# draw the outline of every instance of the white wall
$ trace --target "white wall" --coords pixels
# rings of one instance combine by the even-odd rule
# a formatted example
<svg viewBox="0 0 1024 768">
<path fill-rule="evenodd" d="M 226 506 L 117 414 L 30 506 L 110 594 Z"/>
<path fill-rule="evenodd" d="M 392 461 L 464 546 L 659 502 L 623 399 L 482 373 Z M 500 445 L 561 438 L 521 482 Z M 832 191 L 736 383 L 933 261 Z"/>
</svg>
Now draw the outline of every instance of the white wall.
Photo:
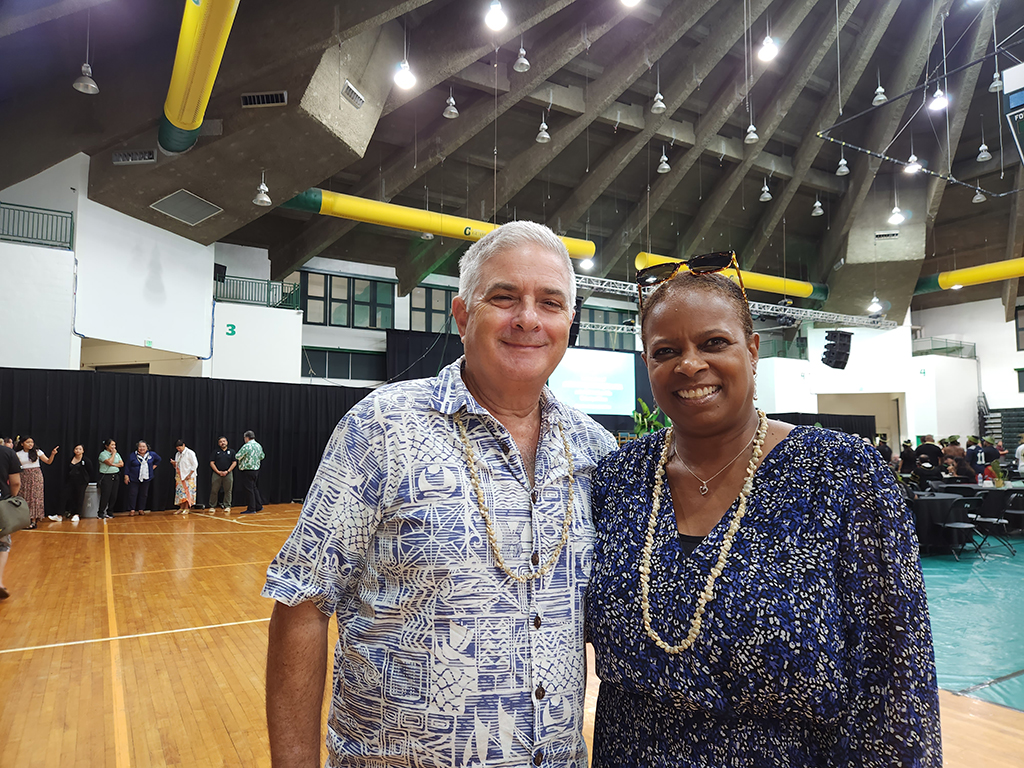
<svg viewBox="0 0 1024 768">
<path fill-rule="evenodd" d="M 218 242 L 214 244 L 214 263 L 225 265 L 227 269 L 226 275 L 236 277 L 245 277 L 269 280 L 271 267 L 267 249 L 249 247 Z"/>
<path fill-rule="evenodd" d="M 1004 320 L 1005 314 L 1000 298 L 913 312 L 914 326 L 921 326 L 921 337 L 943 337 L 975 343 L 980 369 L 981 390 L 985 393 L 990 407 L 998 409 L 1005 408 L 1024 407 L 1024 393 L 1019 393 L 1016 368 L 1024 368 L 1024 352 L 1017 352 L 1015 324 Z"/>
<path fill-rule="evenodd" d="M 0 283 L 7 293 L 0 302 L 0 327 L 6 329 L 0 336 L 0 367 L 61 369 L 78 368 L 80 341 L 71 334 L 74 304 L 74 255 L 71 251 L 0 242 Z"/>
<path fill-rule="evenodd" d="M 915 371 L 919 383 L 913 388 L 920 393 L 918 411 L 929 413 L 930 419 L 918 421 L 916 435 L 933 434 L 937 439 L 952 434 L 965 435 L 978 433 L 978 413 L 977 404 L 978 392 L 977 379 L 978 361 L 935 355 L 914 357 Z M 923 402 L 930 399 L 929 405 Z"/>
<path fill-rule="evenodd" d="M 213 378 L 291 383 L 299 383 L 301 370 L 302 314 L 300 310 L 289 310 L 217 301 L 214 340 L 214 355 L 211 362 L 211 374 Z"/>
</svg>

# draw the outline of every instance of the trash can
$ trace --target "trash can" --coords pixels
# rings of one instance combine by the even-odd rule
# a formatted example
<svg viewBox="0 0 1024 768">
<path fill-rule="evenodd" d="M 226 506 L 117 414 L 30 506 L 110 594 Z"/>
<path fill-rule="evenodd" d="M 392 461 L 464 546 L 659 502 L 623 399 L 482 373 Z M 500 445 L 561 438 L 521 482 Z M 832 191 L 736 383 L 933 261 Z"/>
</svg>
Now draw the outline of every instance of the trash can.
<svg viewBox="0 0 1024 768">
<path fill-rule="evenodd" d="M 88 483 L 85 493 L 82 518 L 98 518 L 99 498 L 98 483 Z"/>
</svg>

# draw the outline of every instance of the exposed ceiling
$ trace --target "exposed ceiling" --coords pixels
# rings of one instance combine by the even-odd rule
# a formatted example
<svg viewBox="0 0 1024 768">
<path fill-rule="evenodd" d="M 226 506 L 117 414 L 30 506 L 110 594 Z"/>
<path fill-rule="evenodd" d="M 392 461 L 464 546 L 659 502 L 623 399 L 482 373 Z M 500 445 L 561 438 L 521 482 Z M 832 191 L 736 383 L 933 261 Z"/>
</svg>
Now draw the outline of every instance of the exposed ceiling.
<svg viewBox="0 0 1024 768">
<path fill-rule="evenodd" d="M 1024 255 L 1023 194 L 970 204 L 975 189 L 914 177 L 851 148 L 842 150 L 853 173 L 835 176 L 841 148 L 817 137 L 816 131 L 853 117 L 830 135 L 847 143 L 904 159 L 914 151 L 930 169 L 952 169 L 953 177 L 998 193 L 1024 186 L 1018 155 L 1000 121 L 998 97 L 987 92 L 995 66 L 990 58 L 947 79 L 952 104 L 945 114 L 922 109 L 923 90 L 883 107 L 870 107 L 879 81 L 891 98 L 943 74 L 943 36 L 949 71 L 993 52 L 993 27 L 1009 47 L 1024 38 L 1024 2 L 988 0 L 749 0 L 751 23 L 743 4 L 721 0 L 646 0 L 629 10 L 618 0 L 509 0 L 503 4 L 511 23 L 497 34 L 482 23 L 488 0 L 432 0 L 283 4 L 248 0 L 238 10 L 198 144 L 187 153 L 139 166 L 113 166 L 116 150 L 153 148 L 175 54 L 182 5 L 155 0 L 22 0 L 0 9 L 0 190 L 81 151 L 91 155 L 90 198 L 202 243 L 222 241 L 268 248 L 275 279 L 284 278 L 315 255 L 396 267 L 403 293 L 432 272 L 451 273 L 464 243 L 280 208 L 258 208 L 250 203 L 263 170 L 275 205 L 311 186 L 499 223 L 525 217 L 597 243 L 595 275 L 627 280 L 638 250 L 677 256 L 732 247 L 753 270 L 830 283 L 836 312 L 865 305 L 874 291 L 891 304 L 890 318 L 901 319 L 919 275 Z M 857 230 L 890 229 L 878 213 L 892 206 L 895 184 L 913 217 L 898 258 L 858 251 Z M 194 228 L 149 209 L 149 204 L 183 187 L 225 210 Z M 915 309 L 1000 296 L 1014 306 L 1017 280 L 913 297 Z M 91 15 L 90 59 L 101 93 L 89 97 L 70 89 L 85 54 L 86 14 Z M 288 90 L 288 106 L 243 110 L 241 93 Z M 418 86 L 407 92 L 393 86 L 390 75 L 405 46 Z M 769 29 L 782 50 L 772 63 L 759 62 L 755 53 Z M 358 113 L 340 95 L 346 78 L 367 98 Z M 525 74 L 512 70 L 522 40 L 532 67 Z M 668 109 L 658 116 L 649 110 L 659 84 Z M 452 121 L 440 116 L 451 93 L 461 115 Z M 976 162 L 983 131 L 994 160 Z M 545 111 L 551 142 L 534 141 Z M 742 141 L 751 121 L 760 137 L 753 145 Z M 672 170 L 655 173 L 663 150 Z M 758 202 L 765 182 L 774 200 Z M 826 215 L 809 216 L 816 199 Z"/>
</svg>

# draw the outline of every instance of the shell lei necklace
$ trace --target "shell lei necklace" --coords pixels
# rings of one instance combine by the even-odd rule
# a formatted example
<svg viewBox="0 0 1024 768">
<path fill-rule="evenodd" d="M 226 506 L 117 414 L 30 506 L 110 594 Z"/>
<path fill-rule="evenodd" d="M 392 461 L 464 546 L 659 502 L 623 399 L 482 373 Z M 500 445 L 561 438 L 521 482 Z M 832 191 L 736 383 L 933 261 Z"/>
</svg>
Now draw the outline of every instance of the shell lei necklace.
<svg viewBox="0 0 1024 768">
<path fill-rule="evenodd" d="M 708 483 L 715 479 L 733 464 L 749 447 L 755 438 L 757 433 L 755 431 L 748 443 L 743 446 L 739 453 L 716 473 L 706 480 L 701 479 L 683 460 L 682 457 L 677 454 L 680 464 L 695 478 L 701 483 L 699 491 L 702 496 L 708 494 Z"/>
<path fill-rule="evenodd" d="M 647 635 L 658 647 L 670 654 L 678 654 L 690 648 L 695 642 L 699 634 L 706 606 L 714 597 L 714 582 L 723 572 L 729 552 L 746 510 L 747 500 L 752 488 L 753 477 L 762 456 L 768 424 L 766 414 L 758 409 L 758 426 L 754 438 L 754 447 L 740 495 L 738 508 L 723 538 L 716 564 L 710 570 L 693 616 L 690 629 L 682 643 L 673 646 L 664 641 L 652 627 L 649 596 L 651 567 L 654 545 L 654 534 L 661 505 L 661 498 L 668 455 L 672 444 L 672 427 L 668 428 L 657 469 L 653 493 L 652 508 L 648 523 L 644 548 L 642 552 L 639 568 L 640 577 L 642 618 Z"/>
<path fill-rule="evenodd" d="M 563 522 L 560 542 L 551 556 L 537 571 L 522 575 L 513 573 L 507 566 L 501 553 L 490 515 L 490 511 L 485 502 L 475 464 L 475 457 L 468 436 L 461 411 L 454 418 L 465 453 L 471 480 L 481 515 L 485 523 L 489 545 L 497 565 L 508 577 L 518 582 L 523 583 L 543 577 L 548 573 L 558 560 L 568 540 L 574 506 L 574 481 L 572 452 L 563 426 L 559 423 L 559 430 L 563 443 L 565 455 L 568 465 L 568 498 L 565 515 Z"/>
</svg>

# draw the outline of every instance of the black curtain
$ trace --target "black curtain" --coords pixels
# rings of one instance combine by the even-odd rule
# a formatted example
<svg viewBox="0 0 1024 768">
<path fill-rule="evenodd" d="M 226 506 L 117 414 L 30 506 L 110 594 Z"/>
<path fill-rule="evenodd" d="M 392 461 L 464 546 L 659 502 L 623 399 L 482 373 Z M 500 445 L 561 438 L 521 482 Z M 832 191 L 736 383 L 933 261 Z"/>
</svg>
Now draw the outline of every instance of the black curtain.
<svg viewBox="0 0 1024 768">
<path fill-rule="evenodd" d="M 435 377 L 442 368 L 456 360 L 463 355 L 464 349 L 459 335 L 454 333 L 433 333 L 388 329 L 386 339 L 386 372 L 389 382 Z M 452 328 L 455 320 L 450 320 Z"/>
<path fill-rule="evenodd" d="M 770 414 L 768 417 L 799 426 L 813 426 L 817 423 L 826 428 L 875 439 L 875 416 L 793 413 L 781 413 L 779 414 Z"/>
<path fill-rule="evenodd" d="M 211 473 L 209 459 L 219 436 L 225 436 L 235 451 L 241 446 L 243 433 L 251 429 L 266 453 L 259 479 L 260 492 L 269 503 L 284 503 L 304 498 L 331 432 L 342 416 L 371 390 L 353 388 L 220 380 L 199 378 L 84 371 L 27 370 L 0 368 L 0 433 L 34 437 L 36 445 L 48 451 L 58 444 L 61 448 L 53 465 L 44 467 L 47 514 L 58 513 L 65 467 L 76 443 L 82 443 L 95 471 L 103 438 L 113 437 L 123 458 L 132 451 L 137 440 L 144 440 L 164 459 L 156 472 L 150 495 L 150 509 L 173 508 L 174 472 L 170 463 L 178 438 L 197 453 L 200 467 L 197 480 L 197 503 L 208 502 Z M 237 474 L 234 504 L 243 502 Z M 123 500 L 123 479 L 119 485 Z"/>
</svg>

